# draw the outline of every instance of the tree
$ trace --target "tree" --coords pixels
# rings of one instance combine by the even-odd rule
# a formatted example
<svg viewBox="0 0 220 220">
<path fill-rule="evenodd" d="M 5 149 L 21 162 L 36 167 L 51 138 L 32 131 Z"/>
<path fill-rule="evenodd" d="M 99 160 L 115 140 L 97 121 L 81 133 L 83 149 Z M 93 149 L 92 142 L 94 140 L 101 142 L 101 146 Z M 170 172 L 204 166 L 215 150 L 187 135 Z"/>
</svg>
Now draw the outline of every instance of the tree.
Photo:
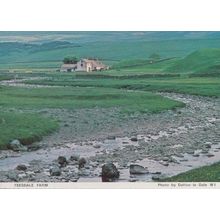
<svg viewBox="0 0 220 220">
<path fill-rule="evenodd" d="M 63 59 L 63 63 L 66 64 L 76 64 L 77 63 L 79 59 L 76 57 L 66 57 Z"/>
<path fill-rule="evenodd" d="M 155 61 L 156 60 L 160 60 L 160 55 L 156 53 L 154 53 L 149 56 L 150 60 Z"/>
</svg>

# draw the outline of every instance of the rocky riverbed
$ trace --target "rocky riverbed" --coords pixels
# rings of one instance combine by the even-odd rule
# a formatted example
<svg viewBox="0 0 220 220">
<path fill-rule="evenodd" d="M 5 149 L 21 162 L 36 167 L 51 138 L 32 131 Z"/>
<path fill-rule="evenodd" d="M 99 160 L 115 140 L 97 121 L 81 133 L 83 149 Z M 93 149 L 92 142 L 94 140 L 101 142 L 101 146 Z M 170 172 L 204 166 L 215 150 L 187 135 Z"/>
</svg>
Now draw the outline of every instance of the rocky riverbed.
<svg viewBox="0 0 220 220">
<path fill-rule="evenodd" d="M 26 152 L 1 151 L 0 155 L 0 181 L 32 181 L 69 182 L 84 181 L 88 182 L 101 181 L 101 172 L 103 164 L 110 163 L 114 163 L 121 174 L 117 181 L 156 181 L 164 177 L 170 176 L 198 167 L 220 161 L 220 100 L 216 98 L 212 98 L 170 93 L 162 93 L 163 96 L 183 102 L 187 105 L 183 108 L 152 115 L 144 114 L 122 115 L 118 108 L 104 109 L 95 108 L 93 109 L 73 110 L 49 109 L 40 110 L 40 113 L 47 116 L 51 116 L 59 120 L 61 127 L 59 131 L 28 147 L 30 150 L 40 148 L 37 150 Z M 149 171 L 142 174 L 130 173 L 130 165 L 141 165 L 143 169 Z M 65 157 L 65 163 L 60 164 L 59 157 Z M 19 169 L 18 165 L 24 165 L 23 169 Z M 80 161 L 85 161 L 82 167 Z"/>
</svg>

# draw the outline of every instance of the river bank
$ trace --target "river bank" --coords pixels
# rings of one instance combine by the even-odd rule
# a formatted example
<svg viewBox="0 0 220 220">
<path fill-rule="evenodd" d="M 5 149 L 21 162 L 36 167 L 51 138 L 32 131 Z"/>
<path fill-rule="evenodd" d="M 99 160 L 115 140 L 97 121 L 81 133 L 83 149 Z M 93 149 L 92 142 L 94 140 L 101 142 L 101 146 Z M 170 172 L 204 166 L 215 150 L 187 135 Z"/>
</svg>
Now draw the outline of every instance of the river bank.
<svg viewBox="0 0 220 220">
<path fill-rule="evenodd" d="M 58 132 L 46 137 L 40 142 L 33 144 L 41 147 L 37 151 L 18 153 L 6 151 L 0 153 L 0 181 L 50 181 L 54 182 L 58 181 L 101 181 L 100 175 L 101 167 L 104 163 L 111 162 L 115 163 L 120 172 L 120 176 L 119 181 L 150 181 L 174 175 L 198 167 L 216 162 L 220 160 L 220 103 L 219 99 L 179 94 L 162 93 L 163 96 L 186 103 L 184 108 L 176 110 L 171 110 L 158 114 L 149 115 L 147 114 L 120 117 L 117 108 L 107 109 L 86 109 L 78 111 L 62 110 L 54 110 L 41 112 L 42 114 L 54 117 L 59 120 L 61 124 L 61 128 Z M 64 155 L 68 161 L 68 165 L 61 168 L 61 176 L 51 176 L 50 171 L 51 167 L 57 166 L 57 158 Z M 145 175 L 138 175 L 134 176 L 129 174 L 129 165 L 135 163 L 148 168 L 149 173 Z M 87 162 L 83 169 L 78 169 L 78 161 L 72 161 L 68 158 L 75 155 L 85 158 Z M 20 164 L 26 164 L 27 170 L 23 171 L 15 169 Z"/>
</svg>

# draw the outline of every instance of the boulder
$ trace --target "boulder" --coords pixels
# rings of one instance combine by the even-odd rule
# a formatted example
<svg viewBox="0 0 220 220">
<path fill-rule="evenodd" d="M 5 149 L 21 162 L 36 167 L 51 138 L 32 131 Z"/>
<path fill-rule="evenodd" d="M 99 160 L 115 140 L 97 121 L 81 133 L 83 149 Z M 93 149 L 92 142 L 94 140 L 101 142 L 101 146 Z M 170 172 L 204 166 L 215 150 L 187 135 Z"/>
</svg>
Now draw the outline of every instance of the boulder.
<svg viewBox="0 0 220 220">
<path fill-rule="evenodd" d="M 97 149 L 101 148 L 101 146 L 99 145 L 94 145 L 93 147 Z"/>
<path fill-rule="evenodd" d="M 70 158 L 71 161 L 79 161 L 80 157 L 79 155 L 72 155 Z"/>
<path fill-rule="evenodd" d="M 19 165 L 15 168 L 20 171 L 26 171 L 27 169 L 26 165 L 22 164 Z"/>
<path fill-rule="evenodd" d="M 27 147 L 22 145 L 19 140 L 15 139 L 16 140 L 12 140 L 9 144 L 9 147 L 8 148 L 14 151 L 27 151 L 28 150 Z"/>
<path fill-rule="evenodd" d="M 137 137 L 131 137 L 131 139 L 130 140 L 134 142 L 138 141 Z"/>
<path fill-rule="evenodd" d="M 211 153 L 209 153 L 205 156 L 210 157 L 214 157 L 215 155 Z"/>
<path fill-rule="evenodd" d="M 114 136 L 108 136 L 107 139 L 111 140 L 115 140 L 117 138 Z"/>
<path fill-rule="evenodd" d="M 206 148 L 211 148 L 212 144 L 211 142 L 206 142 L 205 145 Z"/>
<path fill-rule="evenodd" d="M 50 170 L 50 175 L 53 176 L 60 176 L 61 175 L 61 171 L 59 167 L 57 166 L 53 166 L 55 167 L 51 167 Z"/>
<path fill-rule="evenodd" d="M 67 165 L 67 161 L 66 157 L 62 156 L 59 156 L 57 160 L 58 160 L 58 162 L 61 167 L 65 167 Z"/>
<path fill-rule="evenodd" d="M 101 174 L 103 183 L 104 182 L 110 182 L 114 181 L 114 180 L 119 178 L 120 174 L 118 170 L 114 164 L 112 163 L 107 163 L 103 165 L 102 168 L 102 172 Z"/>
<path fill-rule="evenodd" d="M 166 162 L 170 160 L 170 158 L 166 157 L 164 157 L 163 160 L 164 161 Z"/>
<path fill-rule="evenodd" d="M 12 147 L 16 147 L 21 145 L 20 141 L 16 139 L 14 141 L 13 139 L 10 143 L 11 148 Z"/>
<path fill-rule="evenodd" d="M 136 164 L 132 164 L 132 166 L 131 164 L 129 170 L 130 174 L 146 174 L 150 172 L 146 169 L 148 168 L 145 168 L 142 166 Z"/>
<path fill-rule="evenodd" d="M 155 171 L 157 172 L 153 172 L 150 174 L 159 175 L 162 173 L 159 171 Z"/>
<path fill-rule="evenodd" d="M 169 163 L 164 161 L 160 161 L 159 163 L 164 166 L 169 166 Z"/>
<path fill-rule="evenodd" d="M 194 154 L 194 151 L 192 150 L 188 150 L 187 153 L 190 154 Z"/>
<path fill-rule="evenodd" d="M 180 153 L 175 153 L 175 156 L 179 158 L 184 158 L 184 155 Z"/>
<path fill-rule="evenodd" d="M 202 149 L 201 153 L 204 154 L 210 153 L 209 152 L 209 150 L 207 149 Z"/>
<path fill-rule="evenodd" d="M 87 161 L 86 160 L 83 156 L 82 158 L 80 158 L 78 162 L 79 168 L 83 168 L 85 165 Z"/>
</svg>

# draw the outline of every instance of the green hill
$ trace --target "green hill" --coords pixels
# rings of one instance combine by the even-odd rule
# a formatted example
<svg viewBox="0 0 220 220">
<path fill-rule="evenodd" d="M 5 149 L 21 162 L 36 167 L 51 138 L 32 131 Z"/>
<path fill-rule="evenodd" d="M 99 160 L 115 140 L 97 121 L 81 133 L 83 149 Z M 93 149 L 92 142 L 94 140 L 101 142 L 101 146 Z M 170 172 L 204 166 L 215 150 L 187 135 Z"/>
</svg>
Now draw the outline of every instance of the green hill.
<svg viewBox="0 0 220 220">
<path fill-rule="evenodd" d="M 151 54 L 156 53 L 160 55 L 162 59 L 173 57 L 181 58 L 194 51 L 206 48 L 220 48 L 220 39 L 206 39 L 158 40 L 150 41 L 145 38 L 144 37 L 138 40 L 134 39 L 124 40 L 112 37 L 112 40 L 107 40 L 103 35 L 103 40 L 100 35 L 100 40 L 90 42 L 81 40 L 80 42 L 72 40 L 73 41 L 52 41 L 44 43 L 32 43 L 10 42 L 0 42 L 0 69 L 26 69 L 35 68 L 40 69 L 51 68 L 55 70 L 59 68 L 62 63 L 63 58 L 67 56 L 88 57 L 94 57 L 98 58 L 107 64 L 112 65 L 124 60 L 135 60 L 135 63 L 140 60 L 140 71 L 144 71 L 152 66 L 153 72 L 155 68 L 157 69 L 159 64 L 152 65 L 148 65 L 147 60 Z M 175 68 L 172 64 L 173 69 L 181 72 L 181 68 Z M 133 69 L 137 69 L 137 65 L 132 67 Z M 176 66 L 182 65 L 180 61 Z M 169 68 L 167 64 L 164 69 Z M 184 57 L 183 61 L 185 61 Z"/>
<path fill-rule="evenodd" d="M 210 74 L 217 74 L 220 70 L 220 49 L 214 49 L 211 48 L 207 49 L 202 49 L 194 52 L 182 59 L 176 62 L 172 65 L 167 68 L 166 71 L 170 72 L 181 73 L 188 73 L 205 74 L 209 75 Z"/>
<path fill-rule="evenodd" d="M 175 57 L 169 57 L 171 58 L 167 58 L 156 60 L 144 59 L 124 60 L 113 65 L 112 64 L 112 69 L 117 71 L 121 71 L 123 73 L 130 74 L 128 73 L 134 74 L 134 73 L 138 75 L 138 74 L 157 73 L 166 73 L 165 70 L 170 66 L 180 59 Z"/>
</svg>

